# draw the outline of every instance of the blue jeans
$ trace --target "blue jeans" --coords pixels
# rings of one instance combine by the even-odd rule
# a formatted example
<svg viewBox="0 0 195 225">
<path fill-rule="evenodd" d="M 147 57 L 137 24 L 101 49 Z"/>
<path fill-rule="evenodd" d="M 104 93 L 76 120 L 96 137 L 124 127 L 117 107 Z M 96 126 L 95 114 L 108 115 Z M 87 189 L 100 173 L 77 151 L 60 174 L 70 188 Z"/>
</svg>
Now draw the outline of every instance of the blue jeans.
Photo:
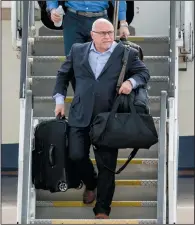
<svg viewBox="0 0 195 225">
<path fill-rule="evenodd" d="M 93 22 L 100 17 L 87 17 L 75 14 L 75 13 L 68 11 L 67 11 L 64 17 L 63 24 L 63 29 L 64 45 L 65 55 L 68 55 L 71 48 L 74 43 L 84 43 L 90 41 L 91 41 L 90 33 L 92 26 Z M 108 19 L 108 17 L 106 16 L 102 17 Z"/>
<path fill-rule="evenodd" d="M 104 18 L 108 19 L 108 17 L 107 16 L 101 17 L 87 17 L 75 14 L 75 13 L 68 11 L 67 10 L 63 20 L 63 30 L 64 46 L 65 56 L 69 54 L 71 48 L 74 43 L 83 43 L 91 41 L 90 31 L 91 31 L 92 26 L 93 22 L 99 18 Z M 71 81 L 73 91 L 75 91 L 75 79 L 74 77 Z"/>
</svg>

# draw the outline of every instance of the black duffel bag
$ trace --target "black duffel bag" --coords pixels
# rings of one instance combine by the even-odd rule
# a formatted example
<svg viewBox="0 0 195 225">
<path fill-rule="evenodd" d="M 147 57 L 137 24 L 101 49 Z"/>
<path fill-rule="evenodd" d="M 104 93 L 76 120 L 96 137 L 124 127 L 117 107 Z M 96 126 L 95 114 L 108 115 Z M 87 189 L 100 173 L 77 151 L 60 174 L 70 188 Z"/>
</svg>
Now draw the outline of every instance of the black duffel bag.
<svg viewBox="0 0 195 225">
<path fill-rule="evenodd" d="M 105 147 L 116 149 L 133 148 L 140 149 L 138 148 L 149 149 L 153 145 L 158 142 L 158 137 L 157 133 L 152 116 L 150 114 L 142 113 L 138 113 L 133 103 L 133 98 L 129 95 L 119 95 L 116 100 L 111 111 L 112 112 L 107 112 L 98 114 L 94 119 L 91 126 L 90 133 L 91 142 L 96 148 Z M 129 104 L 128 107 L 129 108 L 128 112 L 118 112 L 118 110 L 125 101 Z"/>
<path fill-rule="evenodd" d="M 153 119 L 149 112 L 144 108 L 140 110 L 141 106 L 134 106 L 135 94 L 133 90 L 130 95 L 120 95 L 117 97 L 112 109 L 111 112 L 104 112 L 97 115 L 92 122 L 90 130 L 90 136 L 91 142 L 95 151 L 102 147 L 106 147 L 112 149 L 133 148 L 133 151 L 129 155 L 124 165 L 115 172 L 108 168 L 104 163 L 102 158 L 102 162 L 105 168 L 118 175 L 127 166 L 129 162 L 133 159 L 140 148 L 149 149 L 150 147 L 158 142 L 158 135 L 154 123 Z M 116 89 L 117 93 L 124 79 L 129 52 L 129 51 L 132 48 L 126 47 L 124 52 L 122 69 L 119 77 Z"/>
</svg>

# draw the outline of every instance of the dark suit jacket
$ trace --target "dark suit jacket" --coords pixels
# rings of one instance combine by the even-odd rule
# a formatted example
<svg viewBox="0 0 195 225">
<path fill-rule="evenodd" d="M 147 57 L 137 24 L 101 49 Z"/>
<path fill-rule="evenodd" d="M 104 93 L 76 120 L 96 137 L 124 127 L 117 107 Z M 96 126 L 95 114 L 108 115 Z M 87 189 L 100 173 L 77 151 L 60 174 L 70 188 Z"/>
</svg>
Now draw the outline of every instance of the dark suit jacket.
<svg viewBox="0 0 195 225">
<path fill-rule="evenodd" d="M 97 80 L 96 80 L 88 61 L 89 52 L 91 44 L 91 42 L 81 44 L 77 44 L 79 43 L 73 45 L 69 55 L 66 60 L 62 65 L 58 72 L 55 86 L 53 94 L 59 93 L 66 96 L 69 82 L 74 76 L 76 80 L 76 86 L 74 98 L 70 108 L 69 117 L 69 125 L 77 127 L 85 127 L 89 125 L 93 116 L 94 116 L 101 112 L 105 112 L 110 110 L 112 106 L 114 99 L 116 95 L 116 88 L 117 82 L 122 66 L 122 59 L 124 51 L 124 45 L 120 42 L 116 47 L 110 57 L 108 61 L 102 71 Z M 147 83 L 150 77 L 148 70 L 142 61 L 138 58 L 138 51 L 134 49 L 131 49 L 129 55 L 125 80 L 131 77 L 135 79 L 139 87 L 145 86 Z"/>
</svg>

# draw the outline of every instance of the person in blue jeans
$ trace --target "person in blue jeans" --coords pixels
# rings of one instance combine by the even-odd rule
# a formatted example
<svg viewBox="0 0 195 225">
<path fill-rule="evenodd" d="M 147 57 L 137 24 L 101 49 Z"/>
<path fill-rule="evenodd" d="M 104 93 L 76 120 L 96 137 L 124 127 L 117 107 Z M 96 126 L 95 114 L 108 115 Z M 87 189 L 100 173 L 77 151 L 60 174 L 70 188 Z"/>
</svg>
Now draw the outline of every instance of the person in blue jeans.
<svg viewBox="0 0 195 225">
<path fill-rule="evenodd" d="M 93 22 L 99 18 L 104 18 L 110 20 L 107 13 L 107 9 L 109 5 L 108 1 L 64 1 L 65 15 L 63 19 L 63 33 L 64 45 L 65 57 L 69 54 L 71 48 L 74 43 L 83 43 L 91 41 L 91 37 L 90 33 Z M 126 21 L 126 17 L 127 5 L 126 1 L 120 1 L 119 6 L 118 21 L 119 19 L 120 28 L 119 26 L 120 37 L 126 37 L 130 34 L 129 31 L 128 24 Z M 60 15 L 55 11 L 58 7 L 58 0 L 54 1 L 46 1 L 47 10 L 50 14 L 50 19 L 54 22 L 58 23 L 61 19 Z M 74 78 L 70 81 L 72 86 L 73 92 L 75 89 L 75 80 Z M 113 7 L 115 1 L 113 0 L 112 1 Z"/>
<path fill-rule="evenodd" d="M 103 18 L 108 19 L 107 10 L 109 6 L 108 1 L 64 1 L 65 6 L 66 10 L 65 15 L 63 21 L 63 33 L 64 41 L 65 55 L 68 55 L 71 48 L 74 43 L 84 43 L 92 40 L 90 34 L 92 25 L 95 20 L 99 18 Z M 120 36 L 123 37 L 127 37 L 129 34 L 128 24 L 126 21 L 126 17 L 127 5 L 126 1 L 120 1 L 119 6 L 119 11 L 118 18 L 120 26 L 119 28 Z M 59 14 L 55 11 L 58 7 L 58 1 L 46 1 L 47 9 L 51 15 L 51 20 L 54 22 L 59 22 L 61 18 Z M 112 1 L 113 7 L 115 1 L 113 0 Z"/>
</svg>

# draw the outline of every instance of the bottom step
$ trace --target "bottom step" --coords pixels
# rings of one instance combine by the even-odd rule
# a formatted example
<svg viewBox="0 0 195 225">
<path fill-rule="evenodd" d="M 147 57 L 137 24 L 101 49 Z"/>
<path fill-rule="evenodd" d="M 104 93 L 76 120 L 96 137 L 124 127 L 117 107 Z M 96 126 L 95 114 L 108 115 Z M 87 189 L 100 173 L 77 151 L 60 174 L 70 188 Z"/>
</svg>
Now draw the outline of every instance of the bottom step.
<svg viewBox="0 0 195 225">
<path fill-rule="evenodd" d="M 38 219 L 36 220 L 32 220 L 31 223 L 36 224 L 72 224 L 157 224 L 157 220 L 155 219 L 50 219 L 52 220 L 44 219 Z"/>
<path fill-rule="evenodd" d="M 36 219 L 51 219 L 49 220 L 58 219 L 71 219 L 69 220 L 76 219 L 94 219 L 93 207 L 90 207 L 54 207 L 48 206 L 50 207 L 36 207 L 36 211 L 35 216 Z M 157 217 L 157 207 L 155 206 L 143 206 L 139 207 L 135 206 L 125 207 L 116 207 L 116 206 L 111 208 L 110 219 L 144 219 L 156 219 Z"/>
</svg>

